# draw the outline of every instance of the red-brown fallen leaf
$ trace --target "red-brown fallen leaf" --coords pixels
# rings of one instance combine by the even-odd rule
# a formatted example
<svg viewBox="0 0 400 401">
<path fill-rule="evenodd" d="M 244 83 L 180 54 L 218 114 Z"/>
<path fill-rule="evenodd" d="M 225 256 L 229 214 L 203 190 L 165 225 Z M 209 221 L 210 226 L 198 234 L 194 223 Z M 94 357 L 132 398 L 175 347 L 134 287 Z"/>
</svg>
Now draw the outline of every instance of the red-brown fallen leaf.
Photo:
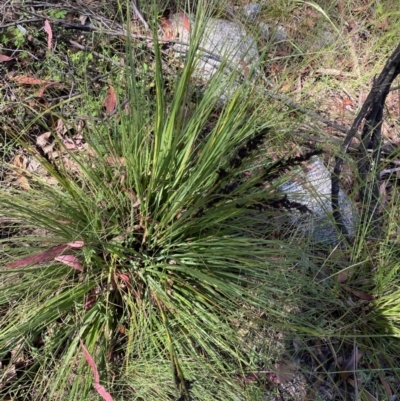
<svg viewBox="0 0 400 401">
<path fill-rule="evenodd" d="M 44 29 L 48 36 L 47 45 L 48 49 L 51 50 L 52 46 L 52 40 L 53 36 L 51 27 L 49 21 L 46 19 L 44 22 Z"/>
<path fill-rule="evenodd" d="M 106 111 L 107 114 L 111 114 L 114 110 L 116 108 L 117 100 L 115 91 L 112 85 L 108 88 L 107 95 L 107 96 L 104 102 L 104 104 Z"/>
<path fill-rule="evenodd" d="M 56 246 L 38 254 L 19 259 L 9 263 L 5 266 L 8 268 L 19 268 L 40 263 L 44 263 L 52 261 L 61 256 L 63 252 L 73 249 L 75 249 L 83 247 L 84 243 L 83 241 L 76 241 L 65 245 L 60 245 Z"/>
<path fill-rule="evenodd" d="M 132 290 L 133 289 L 130 278 L 127 274 L 123 273 L 117 273 L 116 276 L 121 282 L 120 288 L 122 289 L 127 288 L 130 290 Z"/>
<path fill-rule="evenodd" d="M 14 57 L 10 57 L 5 55 L 0 54 L 0 62 L 5 62 L 10 61 L 14 59 Z"/>
<path fill-rule="evenodd" d="M 42 97 L 44 93 L 44 90 L 49 87 L 54 85 L 59 84 L 59 82 L 42 80 L 41 79 L 25 76 L 15 76 L 11 78 L 11 79 L 18 83 L 22 84 L 31 85 L 45 85 L 40 90 L 37 96 Z"/>
<path fill-rule="evenodd" d="M 90 310 L 93 306 L 97 299 L 95 297 L 91 297 L 87 302 L 85 302 L 84 308 L 86 311 Z"/>
<path fill-rule="evenodd" d="M 43 96 L 45 89 L 47 89 L 47 88 L 56 84 L 58 83 L 56 82 L 52 82 L 45 84 L 39 91 L 37 97 L 39 97 L 39 98 Z"/>
<path fill-rule="evenodd" d="M 184 29 L 189 32 L 190 30 L 190 22 L 188 18 L 184 12 L 182 11 L 180 11 L 180 16 L 182 20 Z"/>
<path fill-rule="evenodd" d="M 85 358 L 91 369 L 93 374 L 94 382 L 93 386 L 100 396 L 106 401 L 113 401 L 113 399 L 111 395 L 106 391 L 104 387 L 99 384 L 99 376 L 97 367 L 93 359 L 81 340 L 80 341 L 81 347 Z"/>
<path fill-rule="evenodd" d="M 371 295 L 366 293 L 362 291 L 350 289 L 352 288 L 347 285 L 342 285 L 343 288 L 347 291 L 351 293 L 358 298 L 362 300 L 368 301 L 372 301 L 376 299 L 376 296 Z"/>
<path fill-rule="evenodd" d="M 22 84 L 33 85 L 38 85 L 55 84 L 59 82 L 57 82 L 42 80 L 37 78 L 25 76 L 15 76 L 11 78 L 11 79 L 18 83 Z"/>
<path fill-rule="evenodd" d="M 15 261 L 7 264 L 6 267 L 11 268 L 21 267 L 25 267 L 29 265 L 33 265 L 39 263 L 44 263 L 49 262 L 53 260 L 60 255 L 65 251 L 70 248 L 66 245 L 59 245 L 50 249 L 35 255 L 29 256 Z"/>
<path fill-rule="evenodd" d="M 379 378 L 385 389 L 390 400 L 391 398 L 392 400 L 393 394 L 391 387 L 389 383 L 384 377 L 381 371 L 376 369 L 376 365 L 373 363 L 369 364 L 368 364 L 371 370 L 377 370 L 378 374 Z"/>
<path fill-rule="evenodd" d="M 62 263 L 72 268 L 81 272 L 83 272 L 83 268 L 78 259 L 78 258 L 73 255 L 61 255 L 57 257 L 54 260 Z"/>
<path fill-rule="evenodd" d="M 128 275 L 124 273 L 119 273 L 118 272 L 117 277 L 123 281 L 127 282 L 128 284 L 130 281 L 130 279 Z"/>
</svg>

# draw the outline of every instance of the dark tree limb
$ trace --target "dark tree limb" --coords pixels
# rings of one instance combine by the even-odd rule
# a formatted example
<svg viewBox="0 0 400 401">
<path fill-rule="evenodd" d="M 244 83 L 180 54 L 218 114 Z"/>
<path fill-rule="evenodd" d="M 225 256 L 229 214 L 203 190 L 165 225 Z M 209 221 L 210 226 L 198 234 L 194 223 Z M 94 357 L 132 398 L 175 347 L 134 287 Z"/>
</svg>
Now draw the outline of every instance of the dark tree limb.
<svg viewBox="0 0 400 401">
<path fill-rule="evenodd" d="M 362 139 L 359 147 L 360 157 L 358 161 L 358 167 L 360 178 L 361 190 L 360 191 L 362 203 L 367 206 L 366 210 L 363 214 L 362 218 L 368 218 L 372 225 L 371 233 L 374 237 L 379 235 L 380 229 L 380 218 L 378 210 L 379 194 L 379 182 L 380 178 L 378 170 L 378 166 L 380 161 L 382 142 L 381 131 L 384 105 L 392 83 L 396 77 L 400 72 L 400 43 L 387 61 L 385 66 L 378 78 L 374 80 L 373 86 L 364 104 L 355 119 L 343 142 L 342 148 L 345 154 L 348 150 L 351 142 L 356 135 L 362 123 L 365 122 L 362 132 Z M 340 155 L 336 157 L 336 161 L 332 177 L 332 203 L 333 215 L 338 228 L 349 242 L 351 242 L 339 208 L 339 179 L 343 164 L 343 157 Z M 372 154 L 367 151 L 372 149 Z"/>
</svg>

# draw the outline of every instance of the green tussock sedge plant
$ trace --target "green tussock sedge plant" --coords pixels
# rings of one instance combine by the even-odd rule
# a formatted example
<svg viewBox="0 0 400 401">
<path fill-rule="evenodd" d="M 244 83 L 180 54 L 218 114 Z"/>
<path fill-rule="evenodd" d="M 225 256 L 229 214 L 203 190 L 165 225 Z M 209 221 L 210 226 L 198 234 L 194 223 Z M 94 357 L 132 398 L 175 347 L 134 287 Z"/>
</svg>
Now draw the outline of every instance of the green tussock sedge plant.
<svg viewBox="0 0 400 401">
<path fill-rule="evenodd" d="M 82 343 L 92 356 L 100 373 L 100 380 L 116 399 L 159 400 L 181 399 L 222 400 L 247 397 L 242 375 L 247 369 L 256 370 L 259 358 L 246 335 L 261 322 L 260 316 L 266 313 L 284 323 L 287 312 L 276 308 L 277 303 L 295 303 L 295 292 L 289 289 L 297 286 L 296 277 L 285 272 L 295 264 L 296 250 L 268 236 L 274 225 L 268 223 L 268 213 L 260 214 L 257 208 L 277 197 L 274 185 L 267 187 L 258 184 L 267 180 L 266 167 L 254 169 L 254 160 L 241 154 L 257 148 L 257 142 L 268 140 L 267 132 L 274 125 L 274 117 L 262 103 L 249 82 L 243 82 L 239 90 L 234 87 L 234 76 L 226 78 L 222 70 L 211 82 L 199 100 L 190 100 L 197 45 L 207 16 L 204 8 L 198 7 L 193 36 L 183 70 L 166 87 L 159 46 L 156 40 L 154 46 L 154 87 L 141 85 L 133 62 L 134 56 L 129 56 L 124 83 L 130 99 L 127 111 L 83 132 L 89 151 L 69 152 L 59 140 L 58 145 L 68 158 L 52 162 L 35 154 L 46 175 L 30 174 L 30 190 L 6 189 L 0 191 L 1 216 L 16 222 L 16 232 L 1 241 L 3 247 L 0 301 L 0 356 L 14 365 L 19 360 L 21 374 L 0 387 L 0 395 L 13 394 L 25 400 L 98 400 L 90 367 L 83 355 Z M 53 247 L 78 242 L 82 245 L 71 251 L 82 268 L 82 273 L 64 263 L 46 259 Z M 229 90 L 230 98 L 214 118 L 222 90 Z M 32 150 L 22 134 L 16 136 L 27 153 Z M 17 262 L 39 254 L 43 259 L 25 263 Z M 127 54 L 132 54 L 132 48 L 128 43 Z"/>
<path fill-rule="evenodd" d="M 388 369 L 396 373 L 399 327 L 399 282 L 396 240 L 398 233 L 398 200 L 395 196 L 385 208 L 386 227 L 380 240 L 372 244 L 368 237 L 369 224 L 360 225 L 353 250 L 313 248 L 308 239 L 286 233 L 286 239 L 279 239 L 276 232 L 282 229 L 282 211 L 268 207 L 279 198 L 277 173 L 265 150 L 296 118 L 262 98 L 250 79 L 244 78 L 238 87 L 236 74 L 220 70 L 199 96 L 194 67 L 198 57 L 197 47 L 211 11 L 199 2 L 188 55 L 174 78 L 165 73 L 160 46 L 155 36 L 153 54 L 127 40 L 125 72 L 109 84 L 130 100 L 126 106 L 117 103 L 118 113 L 95 124 L 88 124 L 82 133 L 86 149 L 71 152 L 56 138 L 61 157 L 53 160 L 37 155 L 24 135 L 28 127 L 11 138 L 40 163 L 42 172 L 28 174 L 29 190 L 6 186 L 0 188 L 0 217 L 8 226 L 1 225 L 0 316 L 0 360 L 8 362 L 0 371 L 0 396 L 28 400 L 100 400 L 100 395 L 95 391 L 93 373 L 82 350 L 84 344 L 98 368 L 100 382 L 116 400 L 259 400 L 265 393 L 264 382 L 249 382 L 247 374 L 268 370 L 285 354 L 315 353 L 314 341 L 321 340 L 338 353 L 353 344 L 365 354 L 364 376 Z M 77 243 L 63 253 L 76 258 L 71 265 L 49 258 L 55 248 Z M 345 286 L 375 296 L 374 301 L 368 303 L 349 294 L 337 277 L 346 271 Z M 81 96 L 81 107 L 97 108 L 93 98 Z M 146 62 L 146 76 L 141 68 L 136 51 Z M 3 160 L 0 171 L 17 170 Z M 230 93 L 226 104 L 220 105 L 221 92 Z M 43 114 L 38 114 L 31 124 L 41 123 Z M 361 397 L 372 389 L 360 387 Z M 380 400 L 386 393 L 377 388 Z M 272 339 L 283 332 L 280 342 Z M 307 377 L 314 375 L 302 366 Z M 325 372 L 329 378 L 338 372 Z M 289 348 L 296 342 L 298 350 Z"/>
</svg>

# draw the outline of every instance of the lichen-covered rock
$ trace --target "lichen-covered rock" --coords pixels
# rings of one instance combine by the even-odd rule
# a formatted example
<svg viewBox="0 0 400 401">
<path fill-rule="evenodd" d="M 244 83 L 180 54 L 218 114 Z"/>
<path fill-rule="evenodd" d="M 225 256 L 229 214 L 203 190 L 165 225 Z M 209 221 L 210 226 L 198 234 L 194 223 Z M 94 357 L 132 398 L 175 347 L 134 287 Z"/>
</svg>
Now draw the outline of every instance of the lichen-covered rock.
<svg viewBox="0 0 400 401">
<path fill-rule="evenodd" d="M 258 25 L 259 30 L 261 35 L 264 39 L 269 39 L 270 37 L 270 26 L 264 22 L 261 21 Z"/>
<path fill-rule="evenodd" d="M 239 76 L 246 77 L 254 71 L 259 61 L 259 53 L 254 37 L 246 32 L 239 24 L 221 19 L 209 18 L 206 23 L 204 31 L 200 41 L 199 50 L 199 58 L 196 64 L 194 75 L 206 84 L 213 77 L 221 66 L 226 74 L 226 78 L 233 71 L 237 72 Z M 187 15 L 182 12 L 170 16 L 163 26 L 167 26 L 167 38 L 176 39 L 184 43 L 173 43 L 172 48 L 176 56 L 186 57 L 194 23 Z M 229 88 L 226 93 L 221 93 L 221 102 L 224 103 L 229 96 L 238 86 L 231 79 L 227 79 L 227 86 L 229 83 Z"/>
<path fill-rule="evenodd" d="M 288 39 L 288 35 L 285 27 L 281 25 L 278 25 L 274 31 L 273 36 L 273 38 L 275 42 L 280 42 L 284 41 Z"/>
<path fill-rule="evenodd" d="M 339 236 L 334 223 L 332 214 L 331 195 L 331 174 L 319 157 L 314 156 L 302 169 L 297 169 L 290 174 L 292 178 L 280 186 L 280 190 L 287 194 L 288 199 L 292 202 L 297 202 L 305 206 L 310 211 L 303 214 L 299 212 L 295 211 L 290 216 L 293 226 L 297 228 L 299 232 L 310 236 L 310 238 L 316 242 L 335 245 L 339 242 Z M 340 189 L 339 194 L 339 205 L 344 223 L 350 235 L 354 234 L 356 227 L 357 218 L 355 209 L 351 202 L 344 192 Z"/>
<path fill-rule="evenodd" d="M 251 20 L 255 20 L 258 16 L 260 13 L 261 9 L 261 5 L 257 3 L 250 3 L 244 6 L 243 5 L 242 11 L 245 16 Z"/>
</svg>

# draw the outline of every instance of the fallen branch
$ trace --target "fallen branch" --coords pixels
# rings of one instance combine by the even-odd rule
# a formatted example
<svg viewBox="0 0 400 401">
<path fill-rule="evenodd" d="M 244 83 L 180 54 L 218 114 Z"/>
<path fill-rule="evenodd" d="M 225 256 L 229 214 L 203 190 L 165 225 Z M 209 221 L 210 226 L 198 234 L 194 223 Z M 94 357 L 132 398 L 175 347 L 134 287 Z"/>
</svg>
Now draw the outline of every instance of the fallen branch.
<svg viewBox="0 0 400 401">
<path fill-rule="evenodd" d="M 375 80 L 372 88 L 364 104 L 355 119 L 343 142 L 342 149 L 345 154 L 347 152 L 351 143 L 362 123 L 365 122 L 362 133 L 361 142 L 358 148 L 361 155 L 358 161 L 358 166 L 360 177 L 361 188 L 360 193 L 363 204 L 367 206 L 365 213 L 367 213 L 361 217 L 372 223 L 371 235 L 374 237 L 379 237 L 381 227 L 380 222 L 379 209 L 377 205 L 379 201 L 379 186 L 380 178 L 378 167 L 381 158 L 382 140 L 381 130 L 382 126 L 383 112 L 385 101 L 394 80 L 400 72 L 400 43 L 387 61 L 379 77 Z M 349 243 L 352 243 L 343 221 L 339 208 L 339 181 L 340 175 L 343 165 L 343 156 L 336 156 L 336 161 L 332 177 L 332 203 L 333 215 L 336 222 L 337 226 Z M 372 149 L 372 153 L 370 156 L 368 150 Z"/>
</svg>

